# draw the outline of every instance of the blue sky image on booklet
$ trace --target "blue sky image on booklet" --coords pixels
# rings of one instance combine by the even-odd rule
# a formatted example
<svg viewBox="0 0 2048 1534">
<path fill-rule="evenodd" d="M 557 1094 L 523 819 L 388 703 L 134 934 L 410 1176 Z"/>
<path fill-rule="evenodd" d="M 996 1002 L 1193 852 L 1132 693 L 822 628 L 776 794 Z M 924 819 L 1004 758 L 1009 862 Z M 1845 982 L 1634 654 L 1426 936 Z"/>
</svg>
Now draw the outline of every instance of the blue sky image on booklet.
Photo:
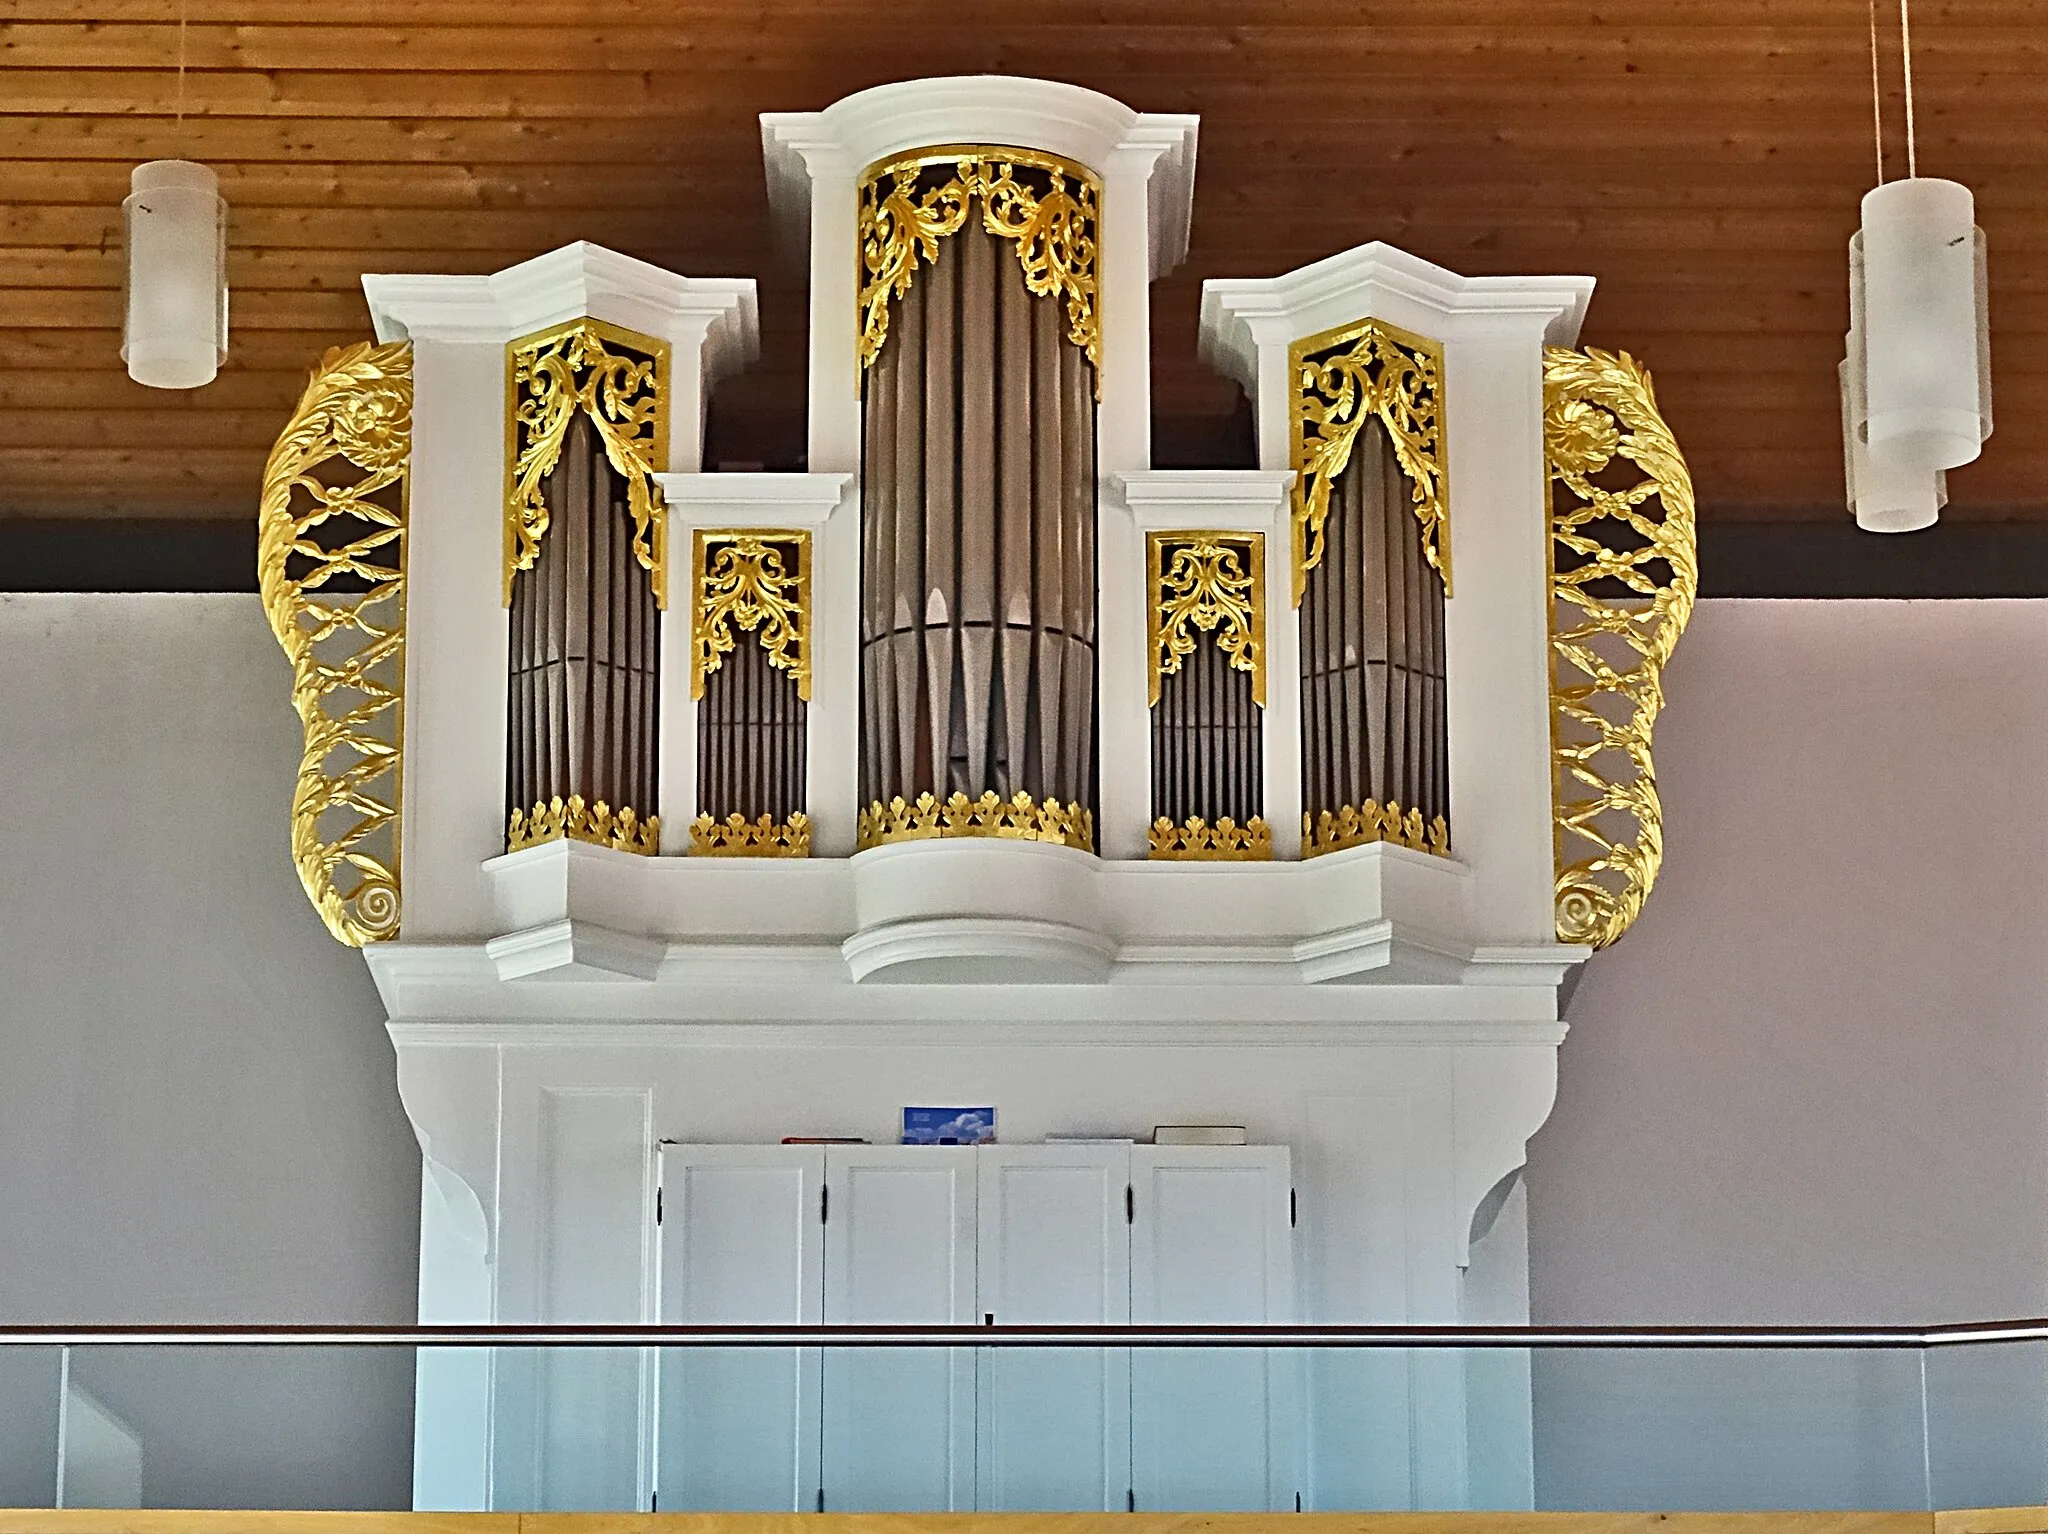
<svg viewBox="0 0 2048 1534">
<path fill-rule="evenodd" d="M 950 1107 L 907 1107 L 903 1109 L 902 1143 L 906 1145 L 971 1145 L 995 1142 L 995 1111 L 993 1107 L 964 1108 Z"/>
</svg>

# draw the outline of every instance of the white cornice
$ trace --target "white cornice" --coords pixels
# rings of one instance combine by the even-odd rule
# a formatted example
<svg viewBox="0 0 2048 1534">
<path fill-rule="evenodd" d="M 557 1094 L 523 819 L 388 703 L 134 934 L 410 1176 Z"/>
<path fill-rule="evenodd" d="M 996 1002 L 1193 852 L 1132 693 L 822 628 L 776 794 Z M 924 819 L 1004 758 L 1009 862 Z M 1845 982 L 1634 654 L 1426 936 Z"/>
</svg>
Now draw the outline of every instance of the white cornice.
<svg viewBox="0 0 2048 1534">
<path fill-rule="evenodd" d="M 1136 155 L 1149 159 L 1148 198 L 1152 276 L 1169 271 L 1186 253 L 1199 118 L 1191 114 L 1140 114 L 1109 96 L 1067 83 L 1001 75 L 933 77 L 881 85 L 844 98 L 819 113 L 763 113 L 760 120 L 770 205 L 778 226 L 790 234 L 808 227 L 811 181 L 856 176 L 866 167 L 893 154 L 933 145 L 968 143 L 1036 148 L 1064 156 L 1105 175 L 1116 157 Z"/>
<path fill-rule="evenodd" d="M 1446 342 L 1519 327 L 1539 327 L 1547 345 L 1573 345 L 1593 292 L 1594 278 L 1581 276 L 1463 276 L 1382 242 L 1372 241 L 1272 279 L 1214 278 L 1204 282 L 1198 342 L 1203 359 L 1256 393 L 1258 351 L 1373 316 Z"/>
<path fill-rule="evenodd" d="M 575 319 L 591 317 L 700 351 L 706 376 L 711 379 L 752 362 L 759 348 L 756 284 L 752 278 L 685 277 L 588 242 L 576 242 L 488 276 L 366 274 L 362 280 L 379 339 L 503 343 Z"/>
<path fill-rule="evenodd" d="M 1289 514 L 1289 493 L 1296 475 L 1292 470 L 1150 470 L 1109 476 L 1111 490 L 1141 528 L 1157 530 L 1180 528 L 1262 528 L 1284 521 Z"/>
<path fill-rule="evenodd" d="M 661 474 L 654 477 L 660 485 L 673 522 L 693 527 L 821 527 L 844 500 L 854 477 L 847 473 L 729 473 Z"/>
</svg>

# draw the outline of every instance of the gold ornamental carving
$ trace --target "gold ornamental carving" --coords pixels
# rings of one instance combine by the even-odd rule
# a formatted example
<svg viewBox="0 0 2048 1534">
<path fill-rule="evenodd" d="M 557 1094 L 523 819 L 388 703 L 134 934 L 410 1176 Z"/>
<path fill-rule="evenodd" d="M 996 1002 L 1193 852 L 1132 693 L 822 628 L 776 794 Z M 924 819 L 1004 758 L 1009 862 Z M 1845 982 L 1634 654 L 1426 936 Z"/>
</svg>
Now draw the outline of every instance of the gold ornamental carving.
<svg viewBox="0 0 2048 1534">
<path fill-rule="evenodd" d="M 927 791 L 911 802 L 898 795 L 886 803 L 875 801 L 858 815 L 857 848 L 862 850 L 894 842 L 940 838 L 981 837 L 1040 841 L 1093 851 L 1093 815 L 1087 808 L 1050 799 L 1040 802 L 1021 790 L 1006 801 L 992 790 L 972 799 L 958 791 L 942 801 Z"/>
<path fill-rule="evenodd" d="M 1308 575 L 1323 559 L 1325 527 L 1335 484 L 1348 466 L 1357 436 L 1368 420 L 1379 419 L 1410 487 L 1426 561 L 1442 575 L 1446 597 L 1452 592 L 1443 388 L 1443 346 L 1374 318 L 1296 341 L 1290 348 L 1290 375 L 1294 382 L 1292 464 L 1297 474 L 1294 490 L 1294 606 L 1302 603 Z"/>
<path fill-rule="evenodd" d="M 736 812 L 719 821 L 707 812 L 699 815 L 691 826 L 692 854 L 702 856 L 805 858 L 811 853 L 811 824 L 806 814 L 797 810 L 784 822 L 765 814 L 752 822 Z"/>
<path fill-rule="evenodd" d="M 1153 590 L 1148 615 L 1151 658 L 1150 704 L 1159 704 L 1164 676 L 1178 674 L 1185 659 L 1194 653 L 1202 633 L 1210 634 L 1232 668 L 1251 674 L 1253 702 L 1262 707 L 1266 704 L 1264 536 L 1259 533 L 1158 532 L 1147 534 L 1147 555 Z"/>
<path fill-rule="evenodd" d="M 558 463 L 569 428 L 579 410 L 592 422 L 610 465 L 626 484 L 635 560 L 647 571 L 658 608 L 667 606 L 667 512 L 655 474 L 668 466 L 666 394 L 670 369 L 670 344 L 587 317 L 514 341 L 507 346 L 507 455 L 503 601 L 510 605 L 514 574 L 532 567 L 551 523 L 543 483 Z"/>
<path fill-rule="evenodd" d="M 776 529 L 736 531 L 699 530 L 694 536 L 693 564 L 698 586 L 693 616 L 693 698 L 702 699 L 707 680 L 739 642 L 738 631 L 752 634 L 766 653 L 771 666 L 788 674 L 804 701 L 812 696 L 811 640 L 811 533 L 807 530 Z"/>
<path fill-rule="evenodd" d="M 413 392 L 410 344 L 358 344 L 326 352 L 266 463 L 259 509 L 258 584 L 269 625 L 292 665 L 292 705 L 302 724 L 303 746 L 292 806 L 292 857 L 306 893 L 333 937 L 354 947 L 397 936 L 401 912 L 400 853 L 407 501 Z"/>
<path fill-rule="evenodd" d="M 1449 857 L 1449 826 L 1442 814 L 1426 823 L 1419 808 L 1404 809 L 1395 801 L 1382 806 L 1370 799 L 1361 806 L 1343 806 L 1339 810 L 1303 815 L 1303 854 L 1305 858 L 1369 843 L 1382 841 L 1438 856 Z"/>
<path fill-rule="evenodd" d="M 1552 489 L 1552 680 L 1557 931 L 1561 942 L 1605 947 L 1627 931 L 1657 878 L 1663 855 L 1662 815 L 1652 759 L 1652 734 L 1664 701 L 1660 678 L 1691 615 L 1698 574 L 1694 490 L 1682 455 L 1657 406 L 1650 375 L 1626 353 L 1549 348 L 1544 355 L 1544 439 Z"/>
<path fill-rule="evenodd" d="M 963 229 L 977 201 L 986 232 L 1014 243 L 1028 292 L 1065 303 L 1068 340 L 1085 352 L 1094 375 L 1095 398 L 1101 399 L 1101 338 L 1097 262 L 1101 184 L 1092 171 L 1044 151 L 959 144 L 919 150 L 880 162 L 862 175 L 857 231 L 861 265 L 859 359 L 861 375 L 875 361 L 888 337 L 891 304 L 908 293 L 920 262 L 936 262 L 939 241 Z M 953 175 L 933 186 L 928 171 L 948 165 Z M 1028 186 L 1018 173 L 1036 172 L 1044 187 Z"/>
<path fill-rule="evenodd" d="M 1211 823 L 1195 816 L 1179 826 L 1163 815 L 1154 821 L 1148 832 L 1148 858 L 1159 860 L 1212 861 L 1264 861 L 1273 858 L 1271 829 L 1262 817 L 1253 816 L 1242 826 L 1226 815 Z"/>
<path fill-rule="evenodd" d="M 651 815 L 642 820 L 630 806 L 614 811 L 602 800 L 588 805 L 580 795 L 571 795 L 566 801 L 557 795 L 526 810 L 516 808 L 510 813 L 506 843 L 508 853 L 555 840 L 573 840 L 651 857 L 659 852 L 659 815 Z"/>
</svg>

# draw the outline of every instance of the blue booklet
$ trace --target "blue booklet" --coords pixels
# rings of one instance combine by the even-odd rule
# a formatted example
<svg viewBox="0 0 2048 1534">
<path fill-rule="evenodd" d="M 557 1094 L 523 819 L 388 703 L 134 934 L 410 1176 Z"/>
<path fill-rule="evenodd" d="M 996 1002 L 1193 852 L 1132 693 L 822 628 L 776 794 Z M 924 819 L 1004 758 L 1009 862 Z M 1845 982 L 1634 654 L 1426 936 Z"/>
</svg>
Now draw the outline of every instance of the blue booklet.
<svg viewBox="0 0 2048 1534">
<path fill-rule="evenodd" d="M 995 1142 L 995 1111 L 994 1107 L 958 1108 L 906 1106 L 903 1110 L 902 1143 L 906 1145 L 974 1145 Z"/>
</svg>

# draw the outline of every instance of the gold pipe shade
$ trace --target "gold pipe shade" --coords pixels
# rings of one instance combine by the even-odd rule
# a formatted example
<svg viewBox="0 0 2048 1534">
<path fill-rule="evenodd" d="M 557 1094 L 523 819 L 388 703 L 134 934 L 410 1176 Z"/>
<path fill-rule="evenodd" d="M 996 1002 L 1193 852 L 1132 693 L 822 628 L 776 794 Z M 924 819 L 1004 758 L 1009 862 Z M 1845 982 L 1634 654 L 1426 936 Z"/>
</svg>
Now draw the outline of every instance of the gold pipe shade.
<svg viewBox="0 0 2048 1534">
<path fill-rule="evenodd" d="M 410 344 L 361 343 L 326 352 L 267 460 L 259 509 L 258 585 L 270 627 L 293 667 L 292 704 L 302 723 L 303 749 L 292 809 L 292 854 L 302 885 L 331 935 L 351 947 L 396 937 L 399 932 L 406 541 L 413 392 Z"/>
<path fill-rule="evenodd" d="M 1160 703 L 1162 677 L 1180 672 L 1183 661 L 1196 650 L 1199 632 L 1211 635 L 1233 669 L 1251 673 L 1253 702 L 1262 707 L 1266 704 L 1265 621 L 1265 545 L 1263 533 L 1151 532 L 1147 536 L 1147 564 L 1152 588 L 1148 611 L 1151 665 L 1150 704 Z"/>
<path fill-rule="evenodd" d="M 693 564 L 698 586 L 693 614 L 693 698 L 703 699 L 706 681 L 738 643 L 735 629 L 752 634 L 768 657 L 771 666 L 789 675 L 803 701 L 812 698 L 811 640 L 811 532 L 800 529 L 761 529 L 753 530 L 698 530 L 694 535 Z"/>
<path fill-rule="evenodd" d="M 1663 704 L 1661 675 L 1690 617 L 1697 593 L 1698 562 L 1693 488 L 1684 459 L 1656 404 L 1651 377 L 1628 353 L 1550 348 L 1544 354 L 1544 440 L 1552 493 L 1551 633 L 1557 931 L 1561 942 L 1603 947 L 1617 940 L 1635 920 L 1660 870 L 1663 853 L 1662 815 L 1652 759 L 1652 731 Z"/>
<path fill-rule="evenodd" d="M 936 261 L 938 241 L 963 228 L 978 199 L 985 230 L 1014 243 L 1029 293 L 1065 301 L 1068 340 L 1085 352 L 1093 371 L 1095 398 L 1101 400 L 1101 338 L 1097 254 L 1101 184 L 1097 175 L 1072 161 L 1041 151 L 997 146 L 949 145 L 910 151 L 870 166 L 861 176 L 858 234 L 860 261 L 858 375 L 862 378 L 880 353 L 888 335 L 891 303 L 908 293 L 920 261 Z M 949 166 L 952 176 L 933 185 L 930 170 Z M 1041 187 L 1028 186 L 1018 173 L 1035 173 Z"/>
<path fill-rule="evenodd" d="M 1309 572 L 1321 562 L 1333 487 L 1348 465 L 1357 435 L 1367 419 L 1378 418 L 1410 483 L 1425 559 L 1442 575 L 1446 597 L 1451 589 L 1442 344 L 1376 319 L 1368 319 L 1295 341 L 1288 352 L 1294 391 L 1291 465 L 1298 475 L 1294 489 L 1294 606 L 1301 606 Z"/>
<path fill-rule="evenodd" d="M 592 421 L 611 467 L 627 485 L 635 561 L 648 572 L 657 607 L 667 607 L 667 513 L 655 474 L 666 469 L 668 457 L 667 402 L 671 363 L 669 343 L 586 317 L 515 340 L 506 347 L 506 504 L 503 599 L 510 606 L 514 574 L 532 568 L 551 523 L 542 484 L 558 464 L 570 423 L 579 409 Z"/>
</svg>

